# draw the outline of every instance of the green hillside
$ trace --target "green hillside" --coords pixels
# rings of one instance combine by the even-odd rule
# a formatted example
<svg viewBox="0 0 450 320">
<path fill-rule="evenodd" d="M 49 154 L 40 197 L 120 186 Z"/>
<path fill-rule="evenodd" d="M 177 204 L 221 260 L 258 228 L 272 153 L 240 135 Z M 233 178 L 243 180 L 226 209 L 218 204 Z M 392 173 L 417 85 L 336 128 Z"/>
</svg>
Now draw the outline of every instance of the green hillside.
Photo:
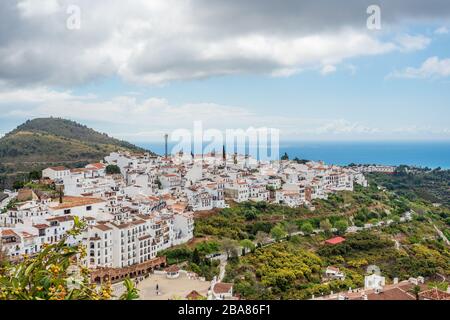
<svg viewBox="0 0 450 320">
<path fill-rule="evenodd" d="M 40 170 L 51 165 L 64 165 L 68 167 L 77 167 L 93 161 L 99 161 L 112 151 L 149 152 L 127 142 L 119 140 L 72 121 L 58 118 L 41 118 L 39 119 L 29 120 L 0 139 L 0 188 L 9 186 L 23 175 L 33 170 Z"/>
</svg>

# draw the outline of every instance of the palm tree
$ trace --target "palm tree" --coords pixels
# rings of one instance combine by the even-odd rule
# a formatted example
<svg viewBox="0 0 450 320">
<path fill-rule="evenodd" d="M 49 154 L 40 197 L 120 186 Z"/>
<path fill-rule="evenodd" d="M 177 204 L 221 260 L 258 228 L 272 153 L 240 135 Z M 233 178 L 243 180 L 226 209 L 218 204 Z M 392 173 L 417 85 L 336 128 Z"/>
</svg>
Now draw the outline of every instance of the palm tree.
<svg viewBox="0 0 450 320">
<path fill-rule="evenodd" d="M 416 298 L 416 300 L 419 300 L 420 297 L 419 294 L 421 291 L 421 290 L 420 286 L 416 285 L 409 291 L 414 294 Z"/>
</svg>

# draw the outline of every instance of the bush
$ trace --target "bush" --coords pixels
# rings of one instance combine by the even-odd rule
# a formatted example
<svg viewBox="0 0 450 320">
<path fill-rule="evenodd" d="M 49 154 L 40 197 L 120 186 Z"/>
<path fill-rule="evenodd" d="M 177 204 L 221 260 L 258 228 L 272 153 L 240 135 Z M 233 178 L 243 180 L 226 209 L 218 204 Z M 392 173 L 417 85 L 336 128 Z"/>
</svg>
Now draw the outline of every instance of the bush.
<svg viewBox="0 0 450 320">
<path fill-rule="evenodd" d="M 116 165 L 108 165 L 106 168 L 106 174 L 120 174 L 121 172 L 120 168 Z"/>
<path fill-rule="evenodd" d="M 301 226 L 301 231 L 305 234 L 311 234 L 313 231 L 313 225 L 312 227 L 311 223 L 307 222 L 305 223 Z"/>
</svg>

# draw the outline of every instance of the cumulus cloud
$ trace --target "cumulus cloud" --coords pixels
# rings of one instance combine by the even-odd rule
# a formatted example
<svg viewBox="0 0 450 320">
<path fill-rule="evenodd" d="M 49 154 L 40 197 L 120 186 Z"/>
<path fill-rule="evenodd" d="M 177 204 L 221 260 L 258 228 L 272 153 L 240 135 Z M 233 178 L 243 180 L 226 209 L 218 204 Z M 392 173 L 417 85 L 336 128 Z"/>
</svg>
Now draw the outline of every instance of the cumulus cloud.
<svg viewBox="0 0 450 320">
<path fill-rule="evenodd" d="M 360 56 L 381 54 L 395 50 L 409 51 L 423 49 L 430 41 L 424 37 L 412 36 L 389 40 L 383 39 L 366 28 L 366 8 L 372 1 L 348 0 L 343 11 L 341 2 L 320 0 L 312 2 L 285 0 L 282 5 L 278 1 L 261 0 L 256 3 L 252 1 L 185 0 L 112 0 L 108 1 L 68 0 L 6 0 L 0 2 L 0 80 L 11 85 L 48 85 L 68 86 L 87 82 L 104 77 L 118 76 L 128 81 L 147 84 L 159 84 L 171 81 L 204 78 L 213 76 L 246 73 L 279 76 L 290 76 L 307 67 L 320 70 L 321 66 L 336 65 L 347 59 Z M 384 25 L 393 25 L 408 19 L 423 19 L 446 18 L 450 15 L 449 1 L 437 0 L 427 1 L 426 6 L 419 0 L 398 0 L 394 1 L 380 1 Z M 66 25 L 67 15 L 66 10 L 69 5 L 78 5 L 81 10 L 81 30 L 67 30 Z"/>
<path fill-rule="evenodd" d="M 38 1 L 30 0 L 23 0 L 17 3 L 17 7 L 21 13 L 25 17 L 42 16 L 54 14 L 54 13 L 58 12 L 61 8 L 57 0 L 42 0 Z"/>
<path fill-rule="evenodd" d="M 327 75 L 333 73 L 337 70 L 335 66 L 331 65 L 325 65 L 321 70 L 321 74 L 323 75 Z"/>
<path fill-rule="evenodd" d="M 424 49 L 431 43 L 431 39 L 422 35 L 413 35 L 406 34 L 399 36 L 397 39 L 398 44 L 400 45 L 400 49 L 404 51 L 415 51 Z"/>
<path fill-rule="evenodd" d="M 345 136 L 357 133 L 370 135 L 378 132 L 378 130 L 356 123 L 341 119 L 315 118 L 306 118 L 299 116 L 272 114 L 262 114 L 250 111 L 246 107 L 223 105 L 208 102 L 200 103 L 187 103 L 175 105 L 163 98 L 151 97 L 143 99 L 138 99 L 133 96 L 117 96 L 110 99 L 103 99 L 93 96 L 80 96 L 74 95 L 70 92 L 60 92 L 43 87 L 35 89 L 24 89 L 13 91 L 0 91 L 0 121 L 19 118 L 24 119 L 49 116 L 67 118 L 81 122 L 99 125 L 106 124 L 109 132 L 118 137 L 138 141 L 153 140 L 160 139 L 165 132 L 182 128 L 190 130 L 194 122 L 201 121 L 206 128 L 212 128 L 221 130 L 232 129 L 246 129 L 250 127 L 273 127 L 279 129 L 283 137 L 288 138 L 329 135 Z M 10 104 L 14 104 L 14 108 L 10 108 Z"/>
<path fill-rule="evenodd" d="M 411 79 L 420 78 L 439 78 L 446 77 L 450 76 L 450 59 L 438 59 L 440 58 L 435 56 L 429 58 L 423 62 L 421 66 L 417 68 L 412 67 L 408 67 L 401 71 L 397 71 L 391 74 L 389 77 L 398 78 L 407 78 Z"/>
<path fill-rule="evenodd" d="M 434 32 L 434 33 L 439 35 L 448 34 L 449 32 L 448 28 L 444 26 L 437 28 Z"/>
<path fill-rule="evenodd" d="M 166 99 L 157 97 L 139 97 L 131 95 L 119 95 L 109 99 L 100 98 L 92 95 L 76 95 L 69 91 L 58 91 L 44 87 L 39 88 L 10 90 L 0 90 L 0 123 L 19 123 L 26 119 L 51 116 L 71 119 L 88 125 L 102 132 L 107 132 L 115 137 L 137 142 L 161 141 L 164 134 L 179 129 L 193 130 L 194 122 L 201 121 L 205 129 L 217 129 L 223 132 L 227 129 L 241 129 L 267 127 L 279 129 L 281 140 L 316 139 L 365 139 L 427 137 L 450 137 L 450 128 L 436 126 L 398 125 L 394 127 L 379 127 L 369 122 L 327 117 L 305 117 L 293 114 L 283 114 L 276 111 L 272 114 L 261 113 L 242 106 L 225 105 L 209 102 L 203 102 L 174 104 Z"/>
<path fill-rule="evenodd" d="M 319 134 L 329 133 L 334 134 L 356 134 L 354 133 L 361 134 L 372 134 L 380 132 L 380 129 L 376 128 L 372 128 L 367 126 L 362 125 L 358 123 L 353 123 L 343 119 L 331 121 L 319 127 L 313 131 Z"/>
</svg>

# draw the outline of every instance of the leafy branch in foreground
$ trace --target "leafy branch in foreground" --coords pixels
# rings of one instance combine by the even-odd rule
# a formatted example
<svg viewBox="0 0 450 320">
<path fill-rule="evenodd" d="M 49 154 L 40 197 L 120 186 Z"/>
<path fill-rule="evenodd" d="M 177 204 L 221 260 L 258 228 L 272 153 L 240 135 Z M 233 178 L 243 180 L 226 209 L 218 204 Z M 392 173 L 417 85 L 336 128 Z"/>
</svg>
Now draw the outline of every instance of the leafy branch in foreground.
<svg viewBox="0 0 450 320">
<path fill-rule="evenodd" d="M 111 283 L 104 283 L 100 287 L 90 282 L 90 270 L 81 263 L 86 256 L 86 248 L 82 245 L 69 246 L 66 241 L 71 237 L 75 237 L 81 234 L 86 225 L 74 216 L 74 226 L 58 243 L 47 245 L 34 257 L 26 257 L 18 263 L 9 262 L 0 269 L 0 300 L 108 300 L 113 297 Z M 127 279 L 124 284 L 127 292 L 120 296 L 121 300 L 138 299 L 138 292 L 131 280 Z"/>
</svg>

